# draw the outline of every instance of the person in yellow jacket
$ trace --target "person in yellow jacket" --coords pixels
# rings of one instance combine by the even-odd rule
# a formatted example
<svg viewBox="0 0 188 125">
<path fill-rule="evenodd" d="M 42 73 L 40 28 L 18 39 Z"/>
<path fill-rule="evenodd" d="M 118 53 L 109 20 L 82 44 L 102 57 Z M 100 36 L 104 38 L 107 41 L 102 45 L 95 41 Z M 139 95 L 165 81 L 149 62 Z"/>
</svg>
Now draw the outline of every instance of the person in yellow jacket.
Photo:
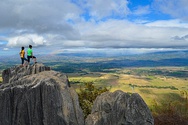
<svg viewBox="0 0 188 125">
<path fill-rule="evenodd" d="M 32 58 L 36 64 L 37 62 L 36 63 L 36 58 L 37 57 L 33 56 L 32 45 L 29 45 L 29 47 L 27 51 L 27 59 L 29 64 L 30 62 L 30 58 Z"/>
<path fill-rule="evenodd" d="M 19 52 L 21 59 L 21 63 L 23 67 L 25 65 L 24 61 L 29 61 L 25 58 L 25 54 L 24 47 L 21 47 L 21 49 L 20 54 Z"/>
</svg>

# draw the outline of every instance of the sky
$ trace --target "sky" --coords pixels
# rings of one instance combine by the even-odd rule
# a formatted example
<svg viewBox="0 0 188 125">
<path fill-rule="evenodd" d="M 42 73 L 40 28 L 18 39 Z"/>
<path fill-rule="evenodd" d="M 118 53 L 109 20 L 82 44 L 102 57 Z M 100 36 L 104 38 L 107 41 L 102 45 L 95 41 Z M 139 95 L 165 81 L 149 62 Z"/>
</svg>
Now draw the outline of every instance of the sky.
<svg viewBox="0 0 188 125">
<path fill-rule="evenodd" d="M 0 0 L 0 55 L 13 55 L 19 53 L 21 45 L 27 48 L 29 44 L 33 45 L 33 48 L 37 54 L 54 54 L 66 52 L 74 52 L 87 51 L 85 52 L 101 51 L 118 52 L 116 51 L 131 53 L 140 53 L 153 51 L 176 50 L 188 50 L 188 0 L 52 0 Z"/>
</svg>

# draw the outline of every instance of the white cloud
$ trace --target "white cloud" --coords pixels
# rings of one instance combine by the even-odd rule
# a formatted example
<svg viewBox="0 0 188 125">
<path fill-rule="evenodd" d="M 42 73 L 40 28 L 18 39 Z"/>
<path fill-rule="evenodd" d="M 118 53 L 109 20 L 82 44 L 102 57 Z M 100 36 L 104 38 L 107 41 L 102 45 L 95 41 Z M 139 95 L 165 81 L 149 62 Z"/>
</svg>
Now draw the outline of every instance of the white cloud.
<svg viewBox="0 0 188 125">
<path fill-rule="evenodd" d="M 46 44 L 46 42 L 45 38 L 43 38 L 42 36 L 34 35 L 33 35 L 29 34 L 31 35 L 26 35 L 15 37 L 9 39 L 9 41 L 7 45 L 9 47 L 18 47 L 31 45 L 36 46 L 42 46 Z"/>
<path fill-rule="evenodd" d="M 57 48 L 99 48 L 183 48 L 188 47 L 186 34 L 188 34 L 188 24 L 185 20 L 188 14 L 188 11 L 186 5 L 188 5 L 187 0 L 155 0 L 154 5 L 161 12 L 171 15 L 179 19 L 163 20 L 158 20 L 154 21 L 147 18 L 139 18 L 143 15 L 146 17 L 148 13 L 151 15 L 154 8 L 151 8 L 151 3 L 144 6 L 142 5 L 138 5 L 133 8 L 129 8 L 129 0 L 79 0 L 72 2 L 68 0 L 57 0 L 53 1 L 49 0 L 31 0 L 27 1 L 17 0 L 3 0 L 0 5 L 0 41 L 8 41 L 6 42 L 0 43 L 1 50 L 4 48 L 11 48 L 23 46 L 27 46 L 31 44 L 36 47 L 48 46 L 50 52 Z M 128 19 L 132 16 L 136 17 L 133 19 Z M 141 20 L 143 19 L 147 19 L 149 20 Z"/>
<path fill-rule="evenodd" d="M 128 0 L 117 0 L 119 1 L 111 0 L 90 0 L 88 1 L 84 1 L 80 2 L 83 3 L 80 5 L 84 6 L 83 8 L 90 11 L 90 16 L 91 16 L 98 20 L 99 19 L 110 16 L 114 14 L 117 16 L 123 17 L 127 16 L 130 11 L 128 7 L 127 8 L 128 2 Z"/>
<path fill-rule="evenodd" d="M 58 34 L 54 35 L 56 34 L 46 34 L 45 37 L 34 35 L 26 36 L 30 38 L 31 38 L 33 43 L 30 43 L 36 46 L 39 45 L 52 45 L 57 47 L 66 48 L 122 48 L 175 48 L 188 47 L 188 45 L 185 39 L 180 42 L 176 42 L 175 36 L 179 36 L 181 37 L 187 35 L 188 29 L 188 24 L 175 20 L 163 21 L 149 22 L 145 24 L 136 24 L 127 20 L 107 20 L 109 21 L 96 23 L 94 22 L 81 22 L 77 24 L 74 25 L 75 29 L 79 29 L 79 34 L 80 34 L 78 39 L 66 39 L 65 37 Z M 9 45 L 19 45 L 18 43 L 10 42 L 9 43 Z M 27 46 L 30 42 L 24 42 Z M 9 41 L 16 41 L 13 39 Z"/>
<path fill-rule="evenodd" d="M 187 4 L 188 6 L 188 1 L 186 0 L 155 0 L 154 5 L 156 8 L 157 9 L 166 14 L 170 14 L 173 17 L 182 19 L 188 21 L 188 9 Z"/>
<path fill-rule="evenodd" d="M 62 34 L 67 32 L 74 32 L 74 30 L 67 22 L 66 24 L 66 20 L 74 18 L 79 17 L 80 12 L 81 14 L 81 9 L 76 6 L 75 4 L 71 3 L 66 0 L 57 0 L 53 1 L 49 0 L 33 0 L 27 1 L 17 0 L 11 1 L 13 0 L 8 0 L 4 1 L 1 1 L 0 8 L 0 15 L 1 19 L 0 24 L 1 29 L 0 32 L 3 32 L 8 28 L 13 31 L 19 30 L 23 30 L 25 32 L 21 32 L 22 34 L 25 33 L 31 33 L 35 32 L 39 34 L 48 33 L 60 33 Z"/>
<path fill-rule="evenodd" d="M 178 43 L 174 41 L 172 41 L 172 37 L 177 35 L 179 36 L 186 35 L 188 31 L 187 25 L 185 24 L 181 24 L 180 22 L 176 21 L 170 21 L 168 22 L 172 24 L 170 25 L 174 25 L 177 27 L 165 26 L 168 21 L 160 21 L 160 23 L 156 22 L 146 23 L 145 25 L 141 24 L 136 24 L 128 21 L 122 20 L 109 20 L 106 22 L 101 22 L 97 24 L 93 23 L 87 23 L 80 29 L 82 36 L 82 40 L 87 41 L 85 45 L 85 46 L 90 47 L 101 48 L 105 47 L 118 48 L 136 48 L 134 47 L 142 48 L 146 47 L 147 48 L 151 48 L 176 47 L 180 47 L 184 46 L 188 47 L 188 45 L 185 41 L 181 43 Z M 88 30 L 90 29 L 87 27 L 89 27 L 93 30 Z M 84 24 L 82 24 L 78 25 L 80 26 Z"/>
<path fill-rule="evenodd" d="M 137 9 L 133 10 L 132 14 L 137 15 L 143 15 L 151 13 L 150 12 L 150 6 L 148 5 L 146 6 L 139 6 L 135 8 Z"/>
<path fill-rule="evenodd" d="M 182 22 L 182 21 L 178 19 L 173 19 L 175 20 L 160 20 L 148 23 L 147 26 L 160 27 L 164 27 L 169 28 L 167 27 L 172 27 L 177 28 L 175 27 L 180 28 L 184 28 L 188 29 L 188 23 Z"/>
<path fill-rule="evenodd" d="M 10 49 L 8 48 L 3 48 L 4 51 L 8 51 Z"/>
</svg>

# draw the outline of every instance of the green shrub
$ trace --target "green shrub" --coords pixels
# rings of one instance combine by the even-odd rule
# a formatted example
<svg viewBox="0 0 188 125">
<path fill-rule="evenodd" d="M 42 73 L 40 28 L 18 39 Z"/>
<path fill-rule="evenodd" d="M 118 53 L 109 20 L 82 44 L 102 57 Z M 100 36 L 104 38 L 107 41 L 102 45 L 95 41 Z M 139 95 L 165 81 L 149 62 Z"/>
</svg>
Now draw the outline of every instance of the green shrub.
<svg viewBox="0 0 188 125">
<path fill-rule="evenodd" d="M 166 89 L 177 90 L 179 89 L 173 86 L 156 86 L 148 85 L 142 86 L 131 84 L 128 85 L 134 89 L 135 87 L 142 88 L 153 88 L 162 89 Z"/>
<path fill-rule="evenodd" d="M 103 87 L 98 88 L 93 85 L 93 83 L 84 83 L 84 86 L 80 86 L 78 93 L 79 98 L 79 102 L 84 114 L 85 119 L 91 112 L 91 111 L 94 101 L 98 95 L 102 94 L 104 92 L 109 91 L 106 87 L 102 88 Z"/>
</svg>

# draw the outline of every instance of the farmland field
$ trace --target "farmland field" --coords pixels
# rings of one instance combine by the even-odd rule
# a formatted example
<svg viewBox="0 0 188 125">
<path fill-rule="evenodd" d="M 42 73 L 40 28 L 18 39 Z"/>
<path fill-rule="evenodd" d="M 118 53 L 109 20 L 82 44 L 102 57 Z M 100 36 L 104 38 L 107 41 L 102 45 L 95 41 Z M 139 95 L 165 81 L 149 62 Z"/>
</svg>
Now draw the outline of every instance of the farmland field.
<svg viewBox="0 0 188 125">
<path fill-rule="evenodd" d="M 187 98 L 187 95 L 181 93 L 187 93 L 188 91 L 188 71 L 186 68 L 182 67 L 149 67 L 147 68 L 131 68 L 111 69 L 107 70 L 104 72 L 98 72 L 76 73 L 72 73 L 68 74 L 69 80 L 72 84 L 73 87 L 77 89 L 79 87 L 84 83 L 90 82 L 94 84 L 95 86 L 100 87 L 106 87 L 112 92 L 116 90 L 121 90 L 125 92 L 132 93 L 139 93 L 149 107 L 152 108 L 153 103 L 155 103 L 159 104 L 165 102 L 180 101 L 185 98 Z"/>
<path fill-rule="evenodd" d="M 0 84 L 2 81 L 2 77 L 0 77 Z"/>
</svg>

